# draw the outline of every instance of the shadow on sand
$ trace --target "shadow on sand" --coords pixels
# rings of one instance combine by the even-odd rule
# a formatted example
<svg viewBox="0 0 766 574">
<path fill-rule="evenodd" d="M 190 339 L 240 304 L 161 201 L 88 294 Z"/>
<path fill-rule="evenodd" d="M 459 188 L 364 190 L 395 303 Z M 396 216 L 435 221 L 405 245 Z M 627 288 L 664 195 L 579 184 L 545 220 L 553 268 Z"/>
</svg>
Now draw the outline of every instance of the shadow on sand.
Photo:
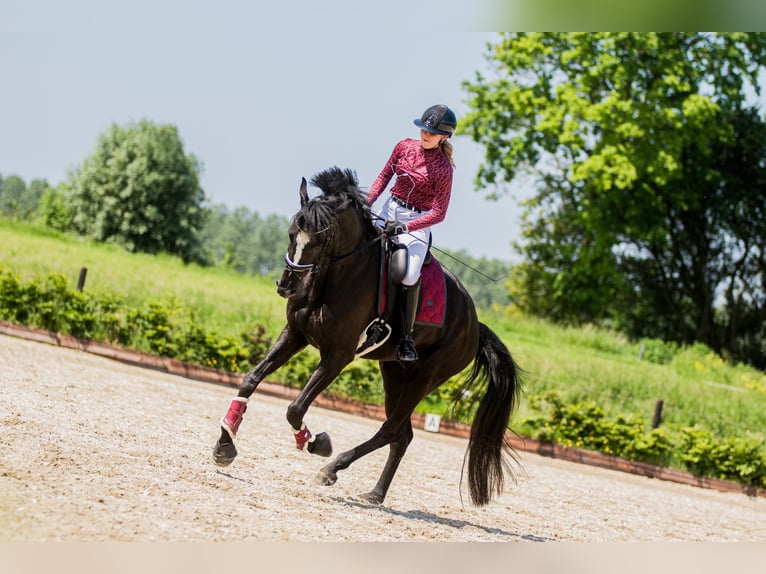
<svg viewBox="0 0 766 574">
<path fill-rule="evenodd" d="M 354 507 L 377 511 L 401 517 L 412 520 L 417 520 L 432 524 L 438 524 L 458 529 L 467 527 L 481 530 L 489 534 L 497 535 L 520 541 L 537 542 L 545 542 L 554 541 L 554 539 L 528 534 L 518 534 L 510 532 L 497 528 L 489 527 L 467 521 L 446 518 L 430 513 L 418 510 L 402 511 L 383 506 L 368 503 L 354 498 L 330 497 L 331 500 Z"/>
<path fill-rule="evenodd" d="M 431 524 L 437 524 L 457 529 L 466 528 L 474 528 L 490 534 L 507 538 L 511 540 L 533 542 L 548 542 L 555 541 L 555 539 L 528 534 L 518 534 L 497 528 L 485 526 L 467 521 L 447 518 L 419 510 L 402 511 L 379 505 L 369 503 L 353 497 L 341 497 L 331 496 L 326 499 L 352 507 L 376 511 L 412 520 L 416 520 Z M 241 478 L 221 470 L 216 470 L 217 473 L 228 478 L 254 485 L 255 483 L 247 479 Z"/>
</svg>

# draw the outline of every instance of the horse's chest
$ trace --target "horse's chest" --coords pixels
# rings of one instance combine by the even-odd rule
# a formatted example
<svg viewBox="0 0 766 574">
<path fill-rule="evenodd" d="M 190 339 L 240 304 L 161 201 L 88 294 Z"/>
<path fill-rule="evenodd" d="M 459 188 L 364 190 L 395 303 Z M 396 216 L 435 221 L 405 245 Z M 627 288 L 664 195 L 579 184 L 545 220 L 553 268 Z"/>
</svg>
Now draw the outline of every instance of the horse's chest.
<svg viewBox="0 0 766 574">
<path fill-rule="evenodd" d="M 310 344 L 317 345 L 319 335 L 323 332 L 326 315 L 326 311 L 323 306 L 310 309 L 306 308 L 298 309 L 293 312 L 288 314 L 288 323 L 292 329 L 302 332 Z"/>
</svg>

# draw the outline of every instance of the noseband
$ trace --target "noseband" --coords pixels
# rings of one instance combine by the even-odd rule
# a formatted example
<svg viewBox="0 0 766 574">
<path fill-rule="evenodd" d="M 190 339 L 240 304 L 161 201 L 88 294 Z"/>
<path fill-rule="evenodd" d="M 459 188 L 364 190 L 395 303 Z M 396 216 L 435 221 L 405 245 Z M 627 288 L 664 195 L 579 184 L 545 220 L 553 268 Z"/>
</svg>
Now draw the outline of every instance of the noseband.
<svg viewBox="0 0 766 574">
<path fill-rule="evenodd" d="M 302 264 L 296 263 L 290 259 L 289 253 L 286 253 L 284 257 L 285 263 L 287 269 L 294 273 L 303 273 L 314 270 L 317 265 L 313 263 L 307 264 Z"/>
</svg>

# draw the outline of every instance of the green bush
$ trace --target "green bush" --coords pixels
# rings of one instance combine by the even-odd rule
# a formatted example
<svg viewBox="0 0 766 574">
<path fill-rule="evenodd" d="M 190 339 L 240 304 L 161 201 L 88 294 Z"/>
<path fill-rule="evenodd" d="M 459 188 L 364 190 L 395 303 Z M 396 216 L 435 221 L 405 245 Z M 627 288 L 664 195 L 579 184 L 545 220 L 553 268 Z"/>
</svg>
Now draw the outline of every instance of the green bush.
<svg viewBox="0 0 766 574">
<path fill-rule="evenodd" d="M 766 454 L 764 454 L 764 443 L 763 439 L 743 438 L 716 439 L 709 432 L 696 428 L 686 428 L 682 430 L 681 459 L 689 470 L 695 474 L 728 480 L 734 480 L 750 486 L 766 488 Z"/>
<path fill-rule="evenodd" d="M 81 292 L 69 290 L 66 285 L 66 279 L 60 274 L 50 274 L 44 281 L 36 280 L 24 282 L 8 268 L 0 268 L 0 318 L 17 323 L 35 326 L 39 328 L 85 338 L 92 336 L 96 322 L 93 304 Z"/>
<path fill-rule="evenodd" d="M 67 288 L 66 279 L 60 274 L 50 274 L 42 281 L 37 279 L 25 282 L 8 268 L 0 265 L 0 319 L 77 337 L 115 344 L 140 351 L 234 372 L 245 372 L 264 357 L 271 345 L 263 327 L 257 326 L 243 332 L 237 337 L 228 336 L 203 328 L 193 312 L 185 308 L 178 299 L 149 300 L 140 307 L 130 307 L 119 296 L 95 292 L 85 293 Z"/>
<path fill-rule="evenodd" d="M 645 462 L 661 466 L 667 466 L 672 459 L 674 447 L 672 432 L 664 427 L 659 427 L 650 430 L 648 433 L 636 433 L 632 441 L 626 446 L 623 456 L 628 459 Z"/>
<path fill-rule="evenodd" d="M 676 460 L 683 469 L 698 475 L 736 481 L 749 486 L 766 487 L 766 458 L 763 439 L 754 437 L 717 439 L 709 432 L 696 428 L 656 428 L 646 432 L 644 420 L 638 415 L 621 415 L 609 420 L 603 410 L 593 403 L 585 402 L 565 405 L 556 391 L 528 397 L 530 409 L 537 415 L 522 419 L 518 431 L 538 440 L 591 450 L 632 460 L 667 466 Z"/>
<path fill-rule="evenodd" d="M 593 402 L 584 402 L 568 405 L 564 404 L 557 392 L 550 391 L 541 395 L 528 396 L 529 405 L 532 411 L 540 413 L 534 417 L 523 419 L 520 424 L 520 429 L 526 429 L 529 435 L 539 440 L 558 443 L 567 446 L 599 451 L 609 455 L 624 456 L 630 451 L 635 460 L 641 460 L 645 449 L 631 445 L 644 434 L 644 424 L 642 418 L 620 416 L 613 420 L 607 418 L 603 410 Z"/>
<path fill-rule="evenodd" d="M 177 344 L 176 322 L 181 312 L 175 299 L 165 301 L 149 300 L 144 307 L 127 309 L 125 317 L 125 325 L 130 328 L 119 331 L 122 339 L 117 342 L 157 355 L 175 358 L 179 356 L 180 351 Z"/>
<path fill-rule="evenodd" d="M 679 345 L 673 341 L 668 342 L 657 339 L 651 339 L 645 338 L 640 340 L 639 345 L 639 354 L 643 360 L 662 365 L 669 364 L 678 353 L 680 349 Z"/>
<path fill-rule="evenodd" d="M 332 384 L 331 393 L 372 404 L 384 404 L 385 399 L 380 371 L 377 361 L 363 360 L 353 362 L 346 366 L 341 373 Z"/>
</svg>

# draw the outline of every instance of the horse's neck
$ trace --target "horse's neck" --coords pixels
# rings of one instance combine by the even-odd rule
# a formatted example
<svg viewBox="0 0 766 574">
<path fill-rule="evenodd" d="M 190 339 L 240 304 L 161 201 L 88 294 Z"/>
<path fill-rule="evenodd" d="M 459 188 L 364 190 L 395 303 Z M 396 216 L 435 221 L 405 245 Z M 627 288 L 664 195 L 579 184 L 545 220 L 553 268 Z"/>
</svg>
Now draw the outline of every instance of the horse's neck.
<svg viewBox="0 0 766 574">
<path fill-rule="evenodd" d="M 293 296 L 288 305 L 288 316 L 292 315 L 294 321 L 302 330 L 307 327 L 309 319 L 314 327 L 321 327 L 329 320 L 340 317 L 344 320 L 358 318 L 369 321 L 367 316 L 374 313 L 378 294 L 377 289 L 380 266 L 380 251 L 376 242 L 359 251 L 329 264 L 314 277 L 306 289 Z M 369 240 L 364 240 L 357 247 L 364 247 Z M 338 257 L 346 253 L 339 253 L 334 256 Z"/>
</svg>

